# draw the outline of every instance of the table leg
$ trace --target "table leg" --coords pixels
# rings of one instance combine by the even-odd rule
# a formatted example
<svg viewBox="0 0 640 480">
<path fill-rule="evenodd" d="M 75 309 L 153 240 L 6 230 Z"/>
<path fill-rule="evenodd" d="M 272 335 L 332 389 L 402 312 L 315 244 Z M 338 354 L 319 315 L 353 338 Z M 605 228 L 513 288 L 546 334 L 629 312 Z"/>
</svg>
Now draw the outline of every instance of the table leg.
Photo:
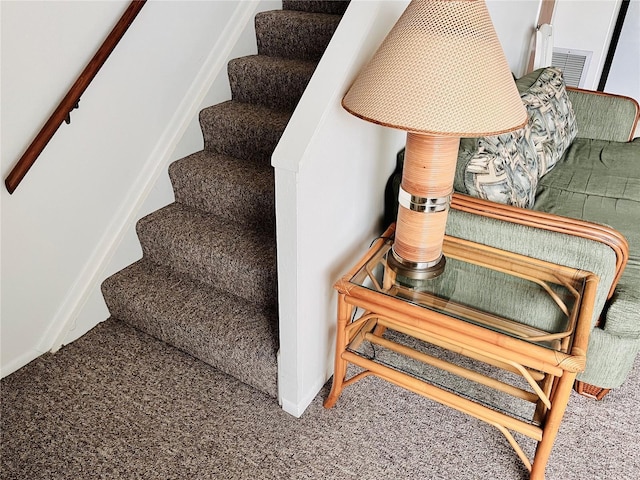
<svg viewBox="0 0 640 480">
<path fill-rule="evenodd" d="M 344 383 L 346 379 L 347 363 L 341 356 L 346 349 L 348 341 L 346 328 L 351 318 L 354 307 L 348 304 L 345 300 L 345 294 L 339 294 L 338 301 L 338 312 L 336 338 L 336 345 L 334 371 L 332 388 L 329 395 L 325 400 L 323 404 L 325 408 L 332 408 L 337 401 L 341 393 Z"/>
<path fill-rule="evenodd" d="M 564 414 L 568 403 L 575 378 L 577 374 L 573 372 L 568 372 L 566 370 L 558 380 L 553 391 L 551 401 L 551 408 L 544 419 L 542 439 L 537 446 L 531 471 L 530 480 L 544 480 L 546 464 L 548 460 Z"/>
</svg>

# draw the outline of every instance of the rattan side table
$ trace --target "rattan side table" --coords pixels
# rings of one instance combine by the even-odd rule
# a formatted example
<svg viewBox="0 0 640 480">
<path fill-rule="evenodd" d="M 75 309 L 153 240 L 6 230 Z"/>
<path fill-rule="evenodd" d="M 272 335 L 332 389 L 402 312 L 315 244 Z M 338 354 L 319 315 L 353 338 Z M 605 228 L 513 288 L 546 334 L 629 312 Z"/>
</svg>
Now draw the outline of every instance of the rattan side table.
<svg viewBox="0 0 640 480">
<path fill-rule="evenodd" d="M 543 479 L 546 465 L 570 396 L 575 377 L 584 367 L 598 277 L 592 273 L 557 265 L 451 237 L 445 237 L 444 250 L 448 262 L 441 276 L 410 287 L 387 266 L 386 259 L 391 247 L 394 228 L 393 224 L 355 266 L 335 286 L 339 294 L 334 379 L 332 389 L 324 404 L 328 409 L 335 405 L 343 388 L 371 374 L 489 423 L 501 431 L 530 472 L 530 479 Z M 517 432 L 535 440 L 537 444 L 533 460 L 529 459 L 511 432 Z M 353 365 L 356 372 L 347 378 L 347 365 Z"/>
</svg>

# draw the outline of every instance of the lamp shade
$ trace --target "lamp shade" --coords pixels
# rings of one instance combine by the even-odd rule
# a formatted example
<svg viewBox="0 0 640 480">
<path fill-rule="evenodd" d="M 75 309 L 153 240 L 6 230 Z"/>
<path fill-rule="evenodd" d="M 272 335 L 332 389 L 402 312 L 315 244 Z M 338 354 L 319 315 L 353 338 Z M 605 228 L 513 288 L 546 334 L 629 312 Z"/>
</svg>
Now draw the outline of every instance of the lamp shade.
<svg viewBox="0 0 640 480">
<path fill-rule="evenodd" d="M 484 1 L 412 0 L 370 61 L 360 73 L 342 101 L 343 107 L 356 116 L 374 123 L 407 131 L 442 136 L 473 136 L 496 135 L 524 126 L 527 116 Z"/>
</svg>

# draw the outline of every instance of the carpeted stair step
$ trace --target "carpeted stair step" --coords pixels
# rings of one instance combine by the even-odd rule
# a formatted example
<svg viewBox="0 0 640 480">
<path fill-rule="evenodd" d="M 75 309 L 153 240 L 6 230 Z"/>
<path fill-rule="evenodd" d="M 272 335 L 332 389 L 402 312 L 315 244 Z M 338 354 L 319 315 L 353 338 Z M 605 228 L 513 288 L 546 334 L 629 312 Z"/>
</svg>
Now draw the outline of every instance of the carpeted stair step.
<svg viewBox="0 0 640 480">
<path fill-rule="evenodd" d="M 271 109 L 265 106 L 239 102 L 231 100 L 203 109 L 200 114 L 200 123 L 204 138 L 205 150 L 243 159 L 261 162 L 266 165 L 270 165 L 271 156 L 290 118 L 290 112 Z"/>
<path fill-rule="evenodd" d="M 293 111 L 306 87 L 316 67 L 316 62 L 294 59 L 287 59 L 262 55 L 252 55 L 231 60 L 228 64 L 228 74 L 232 95 L 232 99 L 241 102 L 262 105 L 279 110 Z"/>
<path fill-rule="evenodd" d="M 343 15 L 349 5 L 349 1 L 335 0 L 321 1 L 323 0 L 283 0 L 283 10 L 294 10 L 310 12 L 325 13 Z"/>
<path fill-rule="evenodd" d="M 285 12 L 261 12 L 255 19 L 259 54 L 231 60 L 227 69 L 233 100 L 204 109 L 199 117 L 206 148 L 171 164 L 168 170 L 177 201 L 141 219 L 136 226 L 144 258 L 105 280 L 101 288 L 112 316 L 164 341 L 272 396 L 277 397 L 277 353 L 279 342 L 277 308 L 277 277 L 275 227 L 274 176 L 270 158 L 336 27 L 348 1 L 284 1 Z"/>
<path fill-rule="evenodd" d="M 196 280 L 217 289 L 231 292 L 247 301 L 269 308 L 275 309 L 277 300 L 276 257 L 275 235 L 271 225 L 261 225 L 255 228 L 248 228 L 235 222 L 182 205 L 178 203 L 173 203 L 139 220 L 136 226 L 144 257 L 155 263 L 165 265 L 180 273 L 188 274 Z"/>
<path fill-rule="evenodd" d="M 319 61 L 342 17 L 338 15 L 291 10 L 276 10 L 258 13 L 255 18 L 255 27 L 258 49 L 258 53 L 261 55 Z"/>
<path fill-rule="evenodd" d="M 213 214 L 232 222 L 240 223 L 248 227 L 256 228 L 260 225 L 275 225 L 275 190 L 273 169 L 269 164 L 253 162 L 205 151 L 201 151 L 172 163 L 168 169 L 177 202 L 207 213 Z"/>
<path fill-rule="evenodd" d="M 277 397 L 277 313 L 263 309 L 232 294 L 198 282 L 167 267 L 155 265 L 142 259 L 107 279 L 102 286 L 103 294 L 112 316 L 174 346 L 273 397 Z"/>
</svg>

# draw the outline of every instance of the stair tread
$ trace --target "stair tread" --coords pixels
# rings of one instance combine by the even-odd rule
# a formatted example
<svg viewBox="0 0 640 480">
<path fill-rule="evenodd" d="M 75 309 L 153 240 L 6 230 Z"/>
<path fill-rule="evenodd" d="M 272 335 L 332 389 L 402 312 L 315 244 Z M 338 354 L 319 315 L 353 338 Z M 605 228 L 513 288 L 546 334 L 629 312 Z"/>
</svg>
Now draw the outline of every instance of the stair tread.
<svg viewBox="0 0 640 480">
<path fill-rule="evenodd" d="M 277 396 L 277 313 L 259 307 L 228 292 L 200 283 L 165 266 L 155 264 L 143 259 L 129 266 L 106 280 L 102 288 L 112 315 L 170 344 L 274 397 Z"/>
<path fill-rule="evenodd" d="M 137 229 L 144 256 L 156 263 L 169 266 L 179 272 L 190 275 L 197 280 L 217 288 L 226 289 L 244 298 L 266 306 L 274 306 L 277 301 L 276 256 L 275 234 L 272 226 L 259 226 L 252 228 L 177 203 L 173 203 L 139 220 Z"/>
<path fill-rule="evenodd" d="M 263 105 L 239 102 L 231 100 L 203 109 L 200 114 L 200 122 L 205 143 L 205 149 L 232 156 L 270 163 L 270 157 L 282 134 L 291 116 L 291 112 L 284 110 L 277 110 Z"/>
<path fill-rule="evenodd" d="M 263 55 L 312 60 L 319 61 L 341 19 L 341 15 L 293 10 L 272 10 L 258 13 L 255 18 L 255 25 L 258 53 Z"/>
<path fill-rule="evenodd" d="M 329 13 L 342 15 L 346 10 L 349 4 L 349 0 L 324 0 L 326 1 L 318 0 L 283 0 L 283 9 L 288 10 Z"/>
<path fill-rule="evenodd" d="M 249 55 L 236 58 L 229 61 L 230 64 L 241 63 L 247 63 L 260 65 L 266 68 L 271 68 L 275 70 L 282 70 L 288 72 L 297 72 L 310 73 L 315 69 L 317 62 L 309 60 L 281 57 L 277 57 L 257 54 L 255 55 Z"/>
<path fill-rule="evenodd" d="M 169 173 L 175 193 L 175 200 L 190 207 L 250 226 L 256 226 L 262 223 L 271 224 L 275 223 L 275 189 L 273 168 L 269 165 L 244 160 L 203 150 L 176 161 L 169 166 Z"/>
<path fill-rule="evenodd" d="M 245 103 L 264 105 L 279 110 L 293 111 L 304 91 L 318 63 L 312 61 L 260 55 L 250 55 L 231 60 L 228 64 L 228 74 L 233 99 Z"/>
</svg>

